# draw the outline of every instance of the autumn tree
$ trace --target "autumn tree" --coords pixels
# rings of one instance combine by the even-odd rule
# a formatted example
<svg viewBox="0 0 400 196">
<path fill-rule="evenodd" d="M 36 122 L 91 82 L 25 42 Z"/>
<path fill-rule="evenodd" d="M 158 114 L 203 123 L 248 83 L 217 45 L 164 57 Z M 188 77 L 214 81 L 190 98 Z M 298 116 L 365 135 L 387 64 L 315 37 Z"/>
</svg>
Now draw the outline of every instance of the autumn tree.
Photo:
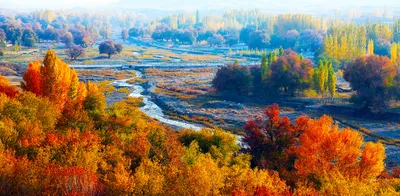
<svg viewBox="0 0 400 196">
<path fill-rule="evenodd" d="M 332 63 L 328 64 L 330 65 L 328 69 L 328 90 L 331 96 L 334 97 L 336 92 L 336 75 L 334 71 L 334 69 L 332 65 Z"/>
<path fill-rule="evenodd" d="M 111 26 L 107 24 L 105 25 L 103 25 L 102 28 L 101 28 L 99 33 L 101 34 L 99 35 L 103 37 L 103 39 L 109 39 L 107 38 L 111 37 L 111 32 L 112 34 L 111 30 Z"/>
<path fill-rule="evenodd" d="M 253 32 L 249 35 L 249 39 L 247 42 L 248 45 L 250 49 L 263 49 L 267 47 L 270 43 L 271 38 L 270 37 L 269 33 L 265 31 L 258 30 Z"/>
<path fill-rule="evenodd" d="M 394 84 L 394 80 L 393 80 L 396 75 L 396 71 L 393 65 L 388 57 L 378 56 L 372 55 L 368 55 L 356 59 L 347 65 L 344 71 L 344 77 L 346 81 L 350 82 L 352 89 L 356 91 L 356 95 L 352 99 L 357 105 L 364 109 L 367 109 L 376 112 L 382 111 L 384 109 L 388 106 L 388 102 L 393 98 L 393 94 L 392 89 Z"/>
<path fill-rule="evenodd" d="M 69 45 L 73 43 L 74 42 L 74 38 L 71 32 L 66 32 L 61 38 L 62 42 L 66 45 L 68 46 Z"/>
<path fill-rule="evenodd" d="M 268 65 L 266 53 L 263 53 L 261 63 L 261 79 L 264 80 L 268 71 Z"/>
<path fill-rule="evenodd" d="M 47 53 L 44 59 L 41 73 L 42 77 L 41 83 L 42 91 L 42 95 L 47 97 L 51 100 L 56 102 L 55 103 L 62 109 L 68 97 L 70 82 L 70 70 L 68 65 L 60 60 L 55 54 L 54 52 L 50 50 Z"/>
<path fill-rule="evenodd" d="M 36 33 L 31 29 L 25 29 L 23 32 L 22 36 L 22 40 L 21 40 L 24 46 L 31 47 L 33 47 L 36 43 L 38 40 Z"/>
<path fill-rule="evenodd" d="M 207 41 L 207 43 L 211 46 L 220 46 L 225 43 L 225 40 L 223 36 L 219 34 L 213 34 L 212 36 L 208 37 L 206 41 Z"/>
<path fill-rule="evenodd" d="M 391 47 L 390 58 L 391 56 L 391 61 L 393 64 L 397 63 L 398 60 L 399 62 L 400 58 L 400 47 L 397 43 L 393 43 Z"/>
<path fill-rule="evenodd" d="M 92 118 L 97 118 L 103 115 L 106 107 L 105 97 L 96 84 L 89 81 L 88 80 L 87 87 L 87 95 L 84 101 L 84 106 L 87 111 Z"/>
<path fill-rule="evenodd" d="M 29 63 L 28 68 L 23 77 L 23 82 L 21 82 L 21 88 L 26 91 L 29 91 L 39 96 L 43 95 L 42 94 L 42 78 L 41 73 L 42 65 L 40 61 L 35 61 L 37 62 L 33 62 Z"/>
<path fill-rule="evenodd" d="M 123 46 L 121 44 L 115 43 L 112 41 L 108 40 L 103 42 L 99 45 L 99 50 L 100 54 L 107 54 L 109 59 L 112 55 L 121 53 L 123 48 Z"/>
<path fill-rule="evenodd" d="M 298 44 L 296 47 L 296 51 L 314 51 L 314 52 L 321 48 L 323 45 L 323 41 L 325 36 L 325 32 L 322 30 L 314 30 L 308 29 L 304 31 L 303 30 L 300 34 L 300 36 L 298 39 Z"/>
<path fill-rule="evenodd" d="M 232 92 L 236 93 L 240 95 L 244 95 L 248 93 L 250 89 L 251 81 L 251 75 L 248 67 L 246 66 L 241 66 L 237 64 L 232 64 L 232 65 L 221 67 L 218 71 L 212 83 L 214 88 L 215 88 L 219 91 L 223 92 L 224 91 Z"/>
<path fill-rule="evenodd" d="M 270 82 L 274 89 L 278 92 L 292 96 L 298 90 L 303 90 L 309 87 L 311 83 L 311 78 L 313 63 L 309 60 L 300 57 L 294 52 L 290 50 L 286 50 L 284 55 L 280 56 L 277 61 L 273 62 L 270 66 L 271 74 Z"/>
<path fill-rule="evenodd" d="M 9 97 L 13 98 L 14 97 L 19 94 L 19 90 L 14 86 L 12 86 L 8 80 L 8 79 L 3 76 L 0 75 L 0 94 L 3 93 Z"/>
<path fill-rule="evenodd" d="M 329 92 L 329 93 L 332 97 L 335 95 L 336 89 L 336 78 L 334 70 L 332 64 L 332 62 L 325 59 L 321 60 L 320 61 L 318 67 L 314 69 L 313 78 L 313 87 L 318 93 L 322 93 Z"/>
<path fill-rule="evenodd" d="M 368 41 L 367 54 L 373 55 L 374 53 L 374 41 L 372 40 L 370 40 Z"/>
<path fill-rule="evenodd" d="M 55 41 L 53 42 L 58 42 L 58 41 L 60 37 L 60 36 L 59 32 L 55 29 L 51 27 L 47 28 L 44 32 L 44 40 Z"/>
<path fill-rule="evenodd" d="M 81 47 L 77 45 L 69 45 L 66 52 L 67 56 L 73 61 L 77 59 L 79 57 L 84 55 L 85 54 L 85 50 Z"/>
<path fill-rule="evenodd" d="M 304 117 L 299 117 L 293 124 L 288 117 L 279 117 L 280 113 L 278 105 L 273 105 L 266 108 L 264 112 L 264 118 L 256 119 L 248 121 L 244 128 L 246 130 L 246 134 L 243 139 L 243 142 L 248 146 L 242 150 L 252 155 L 251 163 L 253 167 L 265 168 L 279 171 L 281 175 L 284 179 L 289 180 L 293 183 L 293 179 L 289 173 L 294 171 L 294 161 L 296 156 L 290 149 L 295 145 L 298 138 L 304 131 L 306 122 L 307 123 L 308 119 Z"/>
<path fill-rule="evenodd" d="M 130 37 L 139 37 L 143 35 L 144 34 L 143 29 L 137 28 L 133 28 L 129 29 L 129 33 L 128 31 Z"/>
<path fill-rule="evenodd" d="M 121 35 L 122 40 L 125 41 L 128 39 L 129 35 L 129 31 L 127 29 L 123 29 L 125 30 L 122 30 Z"/>
<path fill-rule="evenodd" d="M 363 25 L 359 25 L 349 24 L 344 25 L 332 25 L 328 32 L 330 32 L 324 37 L 323 41 L 322 50 L 325 55 L 332 58 L 336 61 L 347 62 L 353 59 L 364 55 L 368 53 L 367 47 L 368 37 L 367 27 Z"/>
<path fill-rule="evenodd" d="M 373 180 L 384 170 L 385 151 L 383 145 L 379 143 L 364 143 L 361 133 L 355 131 L 348 128 L 339 130 L 338 125 L 333 122 L 332 118 L 325 116 L 322 118 L 308 121 L 304 132 L 299 139 L 299 145 L 294 147 L 297 158 L 294 165 L 300 175 L 311 180 L 318 185 L 318 183 L 323 183 L 324 176 L 341 175 L 348 179 L 356 178 L 361 181 L 366 182 Z"/>
<path fill-rule="evenodd" d="M 48 98 L 52 101 L 58 106 L 61 111 L 63 110 L 66 103 L 70 99 L 69 95 L 76 93 L 71 91 L 71 89 L 76 89 L 76 85 L 77 77 L 75 71 L 72 71 L 67 64 L 63 62 L 55 55 L 53 51 L 49 50 L 46 55 L 42 65 L 39 61 L 30 63 L 28 68 L 23 77 L 23 81 L 21 84 L 22 90 L 29 91 L 39 96 L 43 96 Z M 74 77 L 74 80 L 70 79 Z"/>
<path fill-rule="evenodd" d="M 181 132 L 179 137 L 179 141 L 187 147 L 195 141 L 199 146 L 199 150 L 204 153 L 210 153 L 213 158 L 225 158 L 229 157 L 233 153 L 239 152 L 240 148 L 237 144 L 237 138 L 233 135 L 227 132 L 220 129 L 202 129 L 201 131 L 185 130 Z"/>
</svg>

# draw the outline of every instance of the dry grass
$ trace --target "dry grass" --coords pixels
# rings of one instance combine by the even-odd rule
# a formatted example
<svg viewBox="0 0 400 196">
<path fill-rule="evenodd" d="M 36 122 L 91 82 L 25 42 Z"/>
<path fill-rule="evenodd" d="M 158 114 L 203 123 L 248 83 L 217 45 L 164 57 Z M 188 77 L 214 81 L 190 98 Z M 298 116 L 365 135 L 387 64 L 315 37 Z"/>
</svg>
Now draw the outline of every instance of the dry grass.
<svg viewBox="0 0 400 196">
<path fill-rule="evenodd" d="M 185 100 L 192 99 L 196 97 L 196 95 L 188 95 L 183 93 L 177 92 L 172 91 L 160 88 L 156 88 L 154 92 L 155 93 L 159 93 L 173 97 L 175 97 L 179 99 Z"/>
<path fill-rule="evenodd" d="M 100 76 L 104 78 L 108 77 L 118 79 L 122 79 L 131 78 L 136 76 L 136 72 L 132 70 L 125 70 L 121 71 L 112 69 L 98 69 L 86 70 L 81 69 L 83 70 L 77 70 L 78 74 L 81 76 L 89 77 L 92 76 Z"/>
<path fill-rule="evenodd" d="M 131 90 L 128 88 L 121 88 L 116 91 L 118 92 L 128 94 L 130 94 Z"/>
<path fill-rule="evenodd" d="M 180 57 L 182 61 L 210 61 L 221 60 L 222 58 L 221 56 L 215 55 L 193 55 L 185 54 L 187 55 L 183 55 Z"/>
</svg>

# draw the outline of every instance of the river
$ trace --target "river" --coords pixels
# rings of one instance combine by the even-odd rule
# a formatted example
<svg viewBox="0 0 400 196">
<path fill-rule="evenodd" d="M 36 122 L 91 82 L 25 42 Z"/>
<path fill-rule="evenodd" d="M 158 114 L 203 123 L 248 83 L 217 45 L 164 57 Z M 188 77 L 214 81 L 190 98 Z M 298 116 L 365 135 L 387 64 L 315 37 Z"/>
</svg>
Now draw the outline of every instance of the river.
<svg viewBox="0 0 400 196">
<path fill-rule="evenodd" d="M 132 84 L 126 83 L 126 82 L 131 79 L 126 79 L 122 80 L 116 80 L 113 84 L 114 86 L 121 87 L 127 87 L 133 90 L 130 92 L 129 96 L 137 98 L 143 98 L 143 106 L 139 108 L 140 110 L 150 117 L 156 119 L 161 122 L 168 125 L 182 129 L 192 129 L 197 131 L 202 129 L 203 127 L 202 126 L 189 123 L 170 119 L 165 115 L 163 113 L 162 109 L 156 104 L 152 101 L 150 96 L 148 95 L 144 95 L 144 88 L 140 85 L 136 84 Z M 137 71 L 136 72 L 136 77 L 141 77 L 143 76 L 141 72 Z"/>
</svg>

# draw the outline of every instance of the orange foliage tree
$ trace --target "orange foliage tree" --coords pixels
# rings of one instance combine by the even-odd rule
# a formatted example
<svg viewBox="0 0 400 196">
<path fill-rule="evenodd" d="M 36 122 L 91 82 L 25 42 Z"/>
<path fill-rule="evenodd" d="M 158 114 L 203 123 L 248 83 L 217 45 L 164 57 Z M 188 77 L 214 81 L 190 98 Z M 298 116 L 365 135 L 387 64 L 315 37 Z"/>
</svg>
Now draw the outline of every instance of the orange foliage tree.
<svg viewBox="0 0 400 196">
<path fill-rule="evenodd" d="M 55 103 L 60 109 L 62 111 L 68 99 L 74 100 L 78 95 L 78 89 L 79 83 L 76 71 L 70 69 L 68 65 L 60 60 L 53 51 L 49 50 L 46 55 L 43 62 L 43 67 L 39 61 L 30 63 L 28 68 L 23 77 L 23 81 L 21 85 L 23 90 L 32 92 L 39 96 L 43 96 L 47 97 Z"/>
<path fill-rule="evenodd" d="M 40 61 L 35 61 L 37 62 L 33 62 L 29 63 L 28 68 L 25 73 L 23 77 L 23 82 L 21 82 L 21 88 L 26 91 L 29 91 L 39 96 L 43 95 L 42 94 L 41 70 L 42 66 Z"/>
<path fill-rule="evenodd" d="M 315 180 L 320 180 L 325 175 L 340 174 L 348 178 L 355 178 L 362 181 L 368 181 L 377 177 L 384 169 L 385 150 L 382 144 L 378 143 L 368 143 L 364 144 L 362 134 L 347 128 L 339 130 L 338 125 L 334 125 L 332 118 L 324 115 L 322 118 L 308 121 L 307 127 L 305 131 L 299 138 L 299 146 L 294 147 L 296 153 L 298 157 L 295 163 L 295 167 L 300 175 Z"/>
<path fill-rule="evenodd" d="M 7 80 L 8 79 L 0 75 L 0 93 L 3 93 L 7 95 L 8 96 L 13 98 L 14 97 L 20 93 L 18 89 L 15 87 L 10 85 L 10 82 Z"/>
</svg>

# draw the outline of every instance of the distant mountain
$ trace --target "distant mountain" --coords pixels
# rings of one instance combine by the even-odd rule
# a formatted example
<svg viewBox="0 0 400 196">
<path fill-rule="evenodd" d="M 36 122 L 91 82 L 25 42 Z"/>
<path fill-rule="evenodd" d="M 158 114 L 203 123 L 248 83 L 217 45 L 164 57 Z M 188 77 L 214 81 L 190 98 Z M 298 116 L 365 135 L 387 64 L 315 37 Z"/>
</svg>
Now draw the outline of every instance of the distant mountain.
<svg viewBox="0 0 400 196">
<path fill-rule="evenodd" d="M 149 0 L 145 1 L 141 0 L 122 0 L 112 6 L 122 8 L 137 9 L 148 8 L 162 10 L 178 10 L 193 11 L 197 9 L 202 10 L 216 10 L 239 9 L 254 9 L 256 8 L 262 10 L 276 12 L 314 12 L 338 9 L 341 8 L 352 8 L 375 7 L 383 8 L 388 7 L 392 8 L 396 7 L 400 7 L 398 0 L 383 0 L 379 1 L 375 0 L 305 0 L 287 0 L 283 1 L 269 0 L 184 0 L 186 1 L 178 0 Z"/>
<path fill-rule="evenodd" d="M 269 0 L 252 0 L 251 2 L 247 1 L 239 0 L 190 0 L 186 1 L 178 0 L 166 0 L 168 1 L 160 0 L 150 0 L 146 1 L 132 0 L 122 0 L 119 2 L 114 4 L 114 6 L 118 7 L 134 9 L 149 8 L 153 9 L 166 10 L 180 10 L 191 11 L 199 9 L 200 10 L 216 10 L 237 9 L 242 8 L 246 9 L 265 8 L 270 7 L 269 3 L 273 1 Z M 280 1 L 278 4 L 282 4 Z"/>
</svg>

